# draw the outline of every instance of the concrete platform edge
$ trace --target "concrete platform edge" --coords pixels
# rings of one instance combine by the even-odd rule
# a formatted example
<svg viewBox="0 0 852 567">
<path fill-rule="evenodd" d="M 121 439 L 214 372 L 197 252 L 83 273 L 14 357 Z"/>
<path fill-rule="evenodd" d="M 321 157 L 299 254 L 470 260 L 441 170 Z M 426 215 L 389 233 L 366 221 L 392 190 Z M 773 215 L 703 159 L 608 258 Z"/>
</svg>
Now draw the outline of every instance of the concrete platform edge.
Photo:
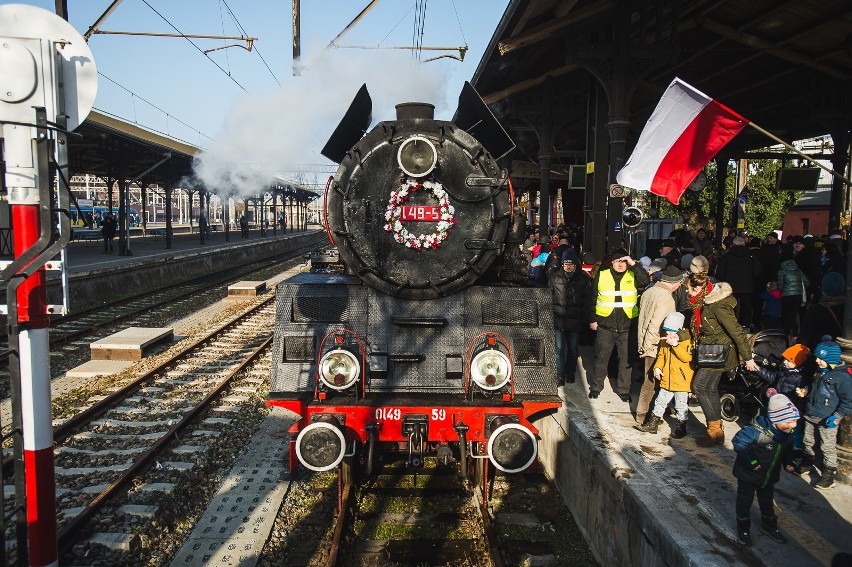
<svg viewBox="0 0 852 567">
<path fill-rule="evenodd" d="M 738 565 L 739 559 L 731 549 L 731 542 L 725 538 L 717 545 L 712 540 L 721 536 L 700 513 L 683 513 L 681 509 L 695 511 L 688 503 L 673 501 L 617 451 L 607 448 L 606 436 L 593 417 L 578 408 L 571 408 L 567 414 L 564 410 L 535 422 L 541 434 L 540 457 L 546 475 L 555 483 L 596 558 L 603 565 L 662 566 Z"/>
<path fill-rule="evenodd" d="M 222 270 L 234 265 L 271 256 L 292 250 L 313 242 L 321 243 L 327 239 L 322 231 L 313 231 L 305 233 L 224 246 L 212 246 L 203 250 L 182 251 L 154 258 L 140 257 L 138 262 L 134 261 L 114 267 L 91 271 L 69 273 L 69 281 L 72 305 L 78 308 L 102 303 L 104 297 L 120 296 L 128 289 L 142 289 L 150 285 L 162 286 Z M 48 280 L 49 294 L 57 295 L 59 282 Z"/>
</svg>

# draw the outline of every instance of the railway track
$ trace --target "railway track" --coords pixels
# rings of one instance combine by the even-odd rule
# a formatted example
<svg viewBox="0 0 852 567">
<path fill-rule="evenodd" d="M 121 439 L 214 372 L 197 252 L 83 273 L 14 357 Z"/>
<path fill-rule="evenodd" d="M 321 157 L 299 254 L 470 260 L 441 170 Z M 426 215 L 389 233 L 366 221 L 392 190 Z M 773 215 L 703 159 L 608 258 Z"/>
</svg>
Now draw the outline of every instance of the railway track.
<svg viewBox="0 0 852 567">
<path fill-rule="evenodd" d="M 128 564 L 120 557 L 123 552 L 132 554 L 145 521 L 158 522 L 164 501 L 172 500 L 182 484 L 205 468 L 207 462 L 223 451 L 217 447 L 229 438 L 227 432 L 243 405 L 253 413 L 261 406 L 268 359 L 263 359 L 272 340 L 270 331 L 274 317 L 273 297 L 270 292 L 261 301 L 186 344 L 179 343 L 154 367 L 104 396 L 93 398 L 88 408 L 65 408 L 75 415 L 54 429 L 60 551 L 66 553 L 96 542 L 118 554 L 113 564 Z M 259 368 L 252 378 L 252 366 Z"/>
<path fill-rule="evenodd" d="M 64 357 L 51 359 L 52 373 L 57 375 L 81 362 L 73 353 L 84 350 L 77 347 L 108 335 L 116 330 L 129 326 L 161 326 L 164 319 L 172 317 L 177 310 L 192 310 L 194 306 L 204 305 L 220 298 L 230 284 L 244 278 L 265 279 L 281 271 L 280 263 L 302 258 L 306 252 L 314 250 L 318 244 L 311 244 L 289 252 L 231 269 L 113 301 L 52 320 L 50 331 L 50 344 L 52 350 L 64 349 Z M 9 349 L 3 349 L 0 354 L 0 397 L 8 397 L 8 365 Z M 325 238 L 320 234 L 317 241 L 323 242 Z"/>
<path fill-rule="evenodd" d="M 306 567 L 388 567 L 415 566 L 490 567 L 531 565 L 550 566 L 595 566 L 596 562 L 554 486 L 540 473 L 495 476 L 488 481 L 488 499 L 484 507 L 481 489 L 461 481 L 454 466 L 444 467 L 433 458 L 427 458 L 423 467 L 416 475 L 400 461 L 382 464 L 372 479 L 349 485 L 347 497 L 346 468 L 324 473 L 311 473 L 292 483 L 272 534 L 257 565 L 261 567 L 281 566 Z"/>
</svg>

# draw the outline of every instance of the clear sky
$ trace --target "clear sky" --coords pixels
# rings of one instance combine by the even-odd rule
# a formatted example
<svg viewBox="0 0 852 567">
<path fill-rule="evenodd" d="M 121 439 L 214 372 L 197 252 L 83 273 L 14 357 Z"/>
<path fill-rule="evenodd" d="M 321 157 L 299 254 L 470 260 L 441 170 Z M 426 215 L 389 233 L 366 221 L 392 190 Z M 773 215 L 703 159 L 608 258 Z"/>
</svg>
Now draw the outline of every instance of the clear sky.
<svg viewBox="0 0 852 567">
<path fill-rule="evenodd" d="M 436 104 L 438 118 L 450 119 L 464 80 L 470 80 L 509 0 L 382 0 L 339 43 L 349 45 L 413 46 L 417 4 L 426 6 L 422 38 L 422 46 L 469 46 L 464 62 L 447 59 L 416 65 L 414 55 L 407 51 L 336 49 L 325 51 L 325 47 L 369 2 L 365 0 L 301 0 L 301 39 L 303 60 L 307 67 L 298 78 L 292 74 L 291 0 L 124 0 L 101 26 L 103 30 L 172 33 L 225 35 L 258 37 L 252 52 L 236 47 L 214 51 L 207 57 L 184 38 L 171 38 L 95 35 L 88 41 L 101 74 L 95 108 L 241 162 L 249 161 L 262 170 L 288 171 L 298 163 L 324 163 L 318 152 L 360 85 L 366 81 L 374 100 L 374 120 L 392 117 L 394 103 L 417 99 Z M 69 21 L 82 35 L 109 5 L 110 0 L 68 0 Z M 201 50 L 239 43 L 235 40 L 193 40 Z M 296 138 L 271 150 L 255 147 L 282 138 Z M 23 1 L 53 11 L 54 0 Z M 422 59 L 439 54 L 423 50 Z M 306 154 L 297 145 L 310 147 Z"/>
</svg>

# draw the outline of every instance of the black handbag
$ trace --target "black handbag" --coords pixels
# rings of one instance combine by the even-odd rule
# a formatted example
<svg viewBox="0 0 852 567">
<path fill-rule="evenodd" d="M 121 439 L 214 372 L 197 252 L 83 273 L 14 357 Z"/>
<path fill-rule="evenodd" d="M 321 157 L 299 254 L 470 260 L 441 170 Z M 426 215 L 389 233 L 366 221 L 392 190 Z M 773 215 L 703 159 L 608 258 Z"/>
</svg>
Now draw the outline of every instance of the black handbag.
<svg viewBox="0 0 852 567">
<path fill-rule="evenodd" d="M 697 344 L 694 355 L 697 368 L 714 369 L 724 369 L 727 364 L 729 349 L 729 345 L 711 344 Z"/>
</svg>

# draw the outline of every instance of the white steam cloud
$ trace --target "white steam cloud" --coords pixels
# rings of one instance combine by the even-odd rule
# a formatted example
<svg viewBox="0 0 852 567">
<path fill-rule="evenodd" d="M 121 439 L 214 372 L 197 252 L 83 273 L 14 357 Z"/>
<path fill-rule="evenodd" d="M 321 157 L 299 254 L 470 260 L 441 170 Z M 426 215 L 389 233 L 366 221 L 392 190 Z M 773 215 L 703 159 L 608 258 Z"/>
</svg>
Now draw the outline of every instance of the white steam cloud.
<svg viewBox="0 0 852 567">
<path fill-rule="evenodd" d="M 427 102 L 436 105 L 436 116 L 448 110 L 445 95 L 446 78 L 434 67 L 416 62 L 407 52 L 333 49 L 325 51 L 318 61 L 307 63 L 300 76 L 291 78 L 282 89 L 260 95 L 242 97 L 225 120 L 221 131 L 216 135 L 217 143 L 196 159 L 195 174 L 209 189 L 223 195 L 250 196 L 257 195 L 279 175 L 291 178 L 300 164 L 331 163 L 319 153 L 362 84 L 366 83 L 373 102 L 373 123 L 395 119 L 395 105 L 402 102 Z"/>
</svg>

